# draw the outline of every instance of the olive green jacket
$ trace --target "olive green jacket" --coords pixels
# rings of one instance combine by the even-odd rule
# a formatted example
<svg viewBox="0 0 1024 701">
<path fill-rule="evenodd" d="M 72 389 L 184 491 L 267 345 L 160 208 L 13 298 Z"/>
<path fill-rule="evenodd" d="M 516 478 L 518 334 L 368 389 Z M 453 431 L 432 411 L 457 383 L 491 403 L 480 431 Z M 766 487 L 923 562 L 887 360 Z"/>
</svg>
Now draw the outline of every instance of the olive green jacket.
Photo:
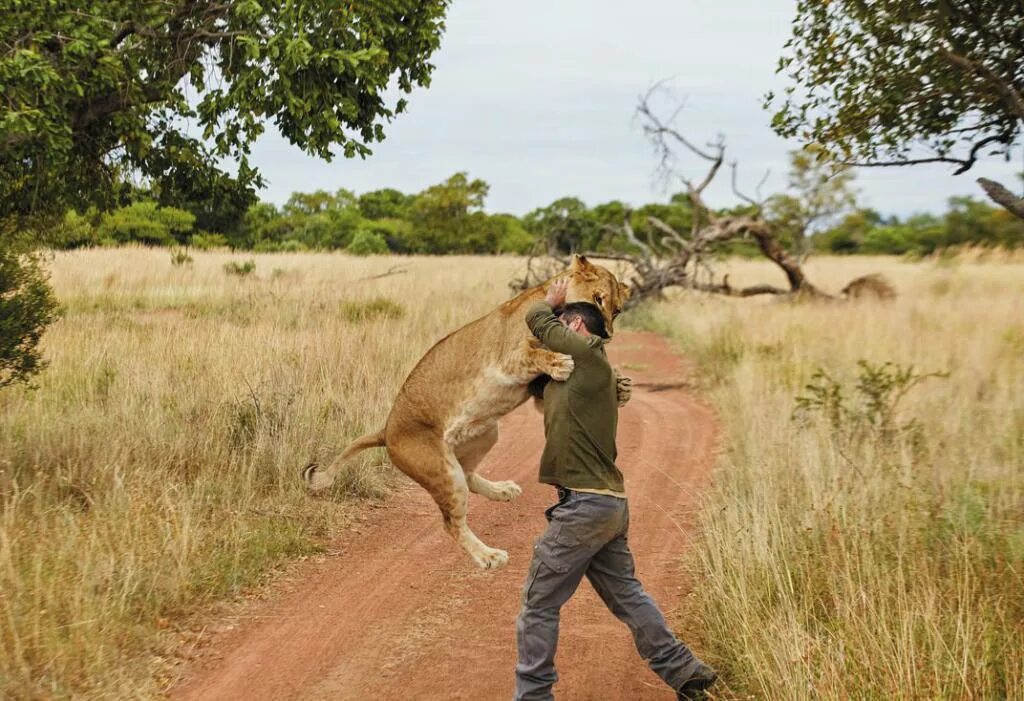
<svg viewBox="0 0 1024 701">
<path fill-rule="evenodd" d="M 615 375 L 606 356 L 603 339 L 597 336 L 585 337 L 562 325 L 547 302 L 538 302 L 527 311 L 526 322 L 533 334 L 550 350 L 572 356 L 575 364 L 572 374 L 566 382 L 549 381 L 543 390 L 545 435 L 546 442 L 540 465 L 540 482 L 572 489 L 598 489 L 624 493 L 623 475 L 615 464 L 617 452 L 615 443 L 618 411 Z"/>
</svg>

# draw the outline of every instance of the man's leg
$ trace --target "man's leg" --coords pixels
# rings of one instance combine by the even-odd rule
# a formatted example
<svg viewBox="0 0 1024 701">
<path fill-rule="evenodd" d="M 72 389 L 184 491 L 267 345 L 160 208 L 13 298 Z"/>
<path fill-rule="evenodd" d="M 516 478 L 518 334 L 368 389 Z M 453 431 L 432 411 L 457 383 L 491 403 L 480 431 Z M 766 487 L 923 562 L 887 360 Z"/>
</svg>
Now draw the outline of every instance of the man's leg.
<svg viewBox="0 0 1024 701">
<path fill-rule="evenodd" d="M 553 699 L 552 687 L 557 680 L 554 661 L 558 638 L 560 610 L 576 590 L 586 571 L 590 558 L 604 546 L 621 515 L 614 505 L 594 504 L 595 500 L 581 499 L 577 493 L 563 495 L 558 504 L 548 510 L 549 526 L 535 546 L 534 555 L 523 592 L 522 606 L 516 625 L 518 654 L 515 697 L 517 701 Z"/>
<path fill-rule="evenodd" d="M 681 691 L 687 682 L 696 683 L 699 679 L 714 674 L 670 631 L 662 613 L 635 576 L 634 560 L 627 541 L 626 534 L 622 533 L 608 544 L 591 559 L 586 575 L 610 611 L 630 628 L 638 651 L 654 672 L 676 691 Z"/>
</svg>

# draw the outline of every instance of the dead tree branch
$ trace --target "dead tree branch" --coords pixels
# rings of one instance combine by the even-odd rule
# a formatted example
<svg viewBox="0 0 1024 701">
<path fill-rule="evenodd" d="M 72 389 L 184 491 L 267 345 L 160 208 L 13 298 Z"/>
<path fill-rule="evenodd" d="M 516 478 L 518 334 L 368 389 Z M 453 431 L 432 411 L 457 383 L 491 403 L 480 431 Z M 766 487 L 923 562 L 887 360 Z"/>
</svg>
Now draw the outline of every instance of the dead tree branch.
<svg viewBox="0 0 1024 701">
<path fill-rule="evenodd" d="M 725 162 L 726 144 L 721 135 L 701 149 L 673 125 L 682 108 L 680 102 L 666 120 L 661 119 L 651 104 L 652 97 L 664 89 L 660 83 L 640 97 L 636 112 L 645 134 L 651 142 L 658 161 L 657 171 L 664 180 L 677 180 L 685 186 L 691 207 L 692 225 L 686 236 L 658 217 L 647 216 L 646 242 L 635 231 L 630 211 L 626 212 L 622 226 L 603 226 L 624 244 L 625 251 L 585 251 L 586 257 L 611 260 L 628 264 L 629 283 L 633 289 L 625 308 L 632 307 L 646 299 L 662 297 L 665 290 L 673 287 L 740 298 L 764 295 L 836 299 L 812 285 L 803 271 L 799 260 L 780 243 L 771 223 L 764 218 L 761 190 L 767 175 L 758 183 L 756 199 L 742 193 L 738 185 L 738 164 L 730 161 L 732 191 L 751 208 L 751 212 L 740 215 L 721 215 L 706 203 L 704 193 L 717 176 Z M 764 256 L 782 269 L 788 283 L 788 289 L 765 284 L 737 288 L 730 285 L 727 274 L 716 282 L 713 262 L 724 244 L 742 239 L 753 240 Z M 568 263 L 568 257 L 549 256 L 539 259 L 539 252 L 529 258 L 525 275 L 511 284 L 518 291 L 539 284 L 561 271 Z M 680 150 L 706 163 L 706 172 L 698 179 L 686 177 L 674 168 Z"/>
</svg>

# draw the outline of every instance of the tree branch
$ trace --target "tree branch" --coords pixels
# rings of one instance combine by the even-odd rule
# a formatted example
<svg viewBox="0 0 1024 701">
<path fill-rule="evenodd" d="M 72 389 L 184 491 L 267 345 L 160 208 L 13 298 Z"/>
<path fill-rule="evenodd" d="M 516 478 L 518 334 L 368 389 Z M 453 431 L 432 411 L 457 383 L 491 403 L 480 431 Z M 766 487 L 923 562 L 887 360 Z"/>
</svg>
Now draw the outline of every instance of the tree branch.
<svg viewBox="0 0 1024 701">
<path fill-rule="evenodd" d="M 1020 120 L 1024 121 L 1024 96 L 1010 83 L 997 74 L 990 68 L 945 48 L 940 48 L 938 52 L 941 57 L 949 63 L 981 78 L 991 86 L 1000 96 L 1008 107 Z"/>
<path fill-rule="evenodd" d="M 1004 186 L 997 182 L 984 178 L 978 178 L 977 181 L 984 190 L 990 199 L 1000 205 L 1020 219 L 1024 219 L 1024 197 L 1018 197 Z"/>
</svg>

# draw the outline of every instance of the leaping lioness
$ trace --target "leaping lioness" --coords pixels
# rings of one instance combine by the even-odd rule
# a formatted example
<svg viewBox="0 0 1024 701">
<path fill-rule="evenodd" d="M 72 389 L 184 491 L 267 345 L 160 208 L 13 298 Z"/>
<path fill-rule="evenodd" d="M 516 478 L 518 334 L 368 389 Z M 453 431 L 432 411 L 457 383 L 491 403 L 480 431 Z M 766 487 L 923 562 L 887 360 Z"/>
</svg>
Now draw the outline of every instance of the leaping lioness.
<svg viewBox="0 0 1024 701">
<path fill-rule="evenodd" d="M 467 527 L 466 516 L 469 490 L 496 501 L 510 501 L 521 494 L 521 488 L 512 481 L 490 482 L 474 471 L 498 438 L 498 419 L 528 399 L 528 383 L 544 374 L 556 380 L 567 380 L 573 369 L 573 358 L 543 348 L 522 321 L 527 307 L 544 297 L 550 281 L 516 296 L 482 318 L 465 325 L 436 343 L 413 369 L 397 395 L 383 430 L 357 439 L 324 471 L 310 465 L 302 473 L 314 492 L 330 487 L 344 461 L 366 448 L 385 446 L 393 464 L 429 492 L 441 510 L 446 530 L 482 569 L 504 566 L 509 556 L 505 551 L 488 547 Z M 600 308 L 610 336 L 613 332 L 613 322 L 631 291 L 610 272 L 576 255 L 568 271 L 555 277 L 569 280 L 567 302 L 588 301 Z"/>
</svg>

